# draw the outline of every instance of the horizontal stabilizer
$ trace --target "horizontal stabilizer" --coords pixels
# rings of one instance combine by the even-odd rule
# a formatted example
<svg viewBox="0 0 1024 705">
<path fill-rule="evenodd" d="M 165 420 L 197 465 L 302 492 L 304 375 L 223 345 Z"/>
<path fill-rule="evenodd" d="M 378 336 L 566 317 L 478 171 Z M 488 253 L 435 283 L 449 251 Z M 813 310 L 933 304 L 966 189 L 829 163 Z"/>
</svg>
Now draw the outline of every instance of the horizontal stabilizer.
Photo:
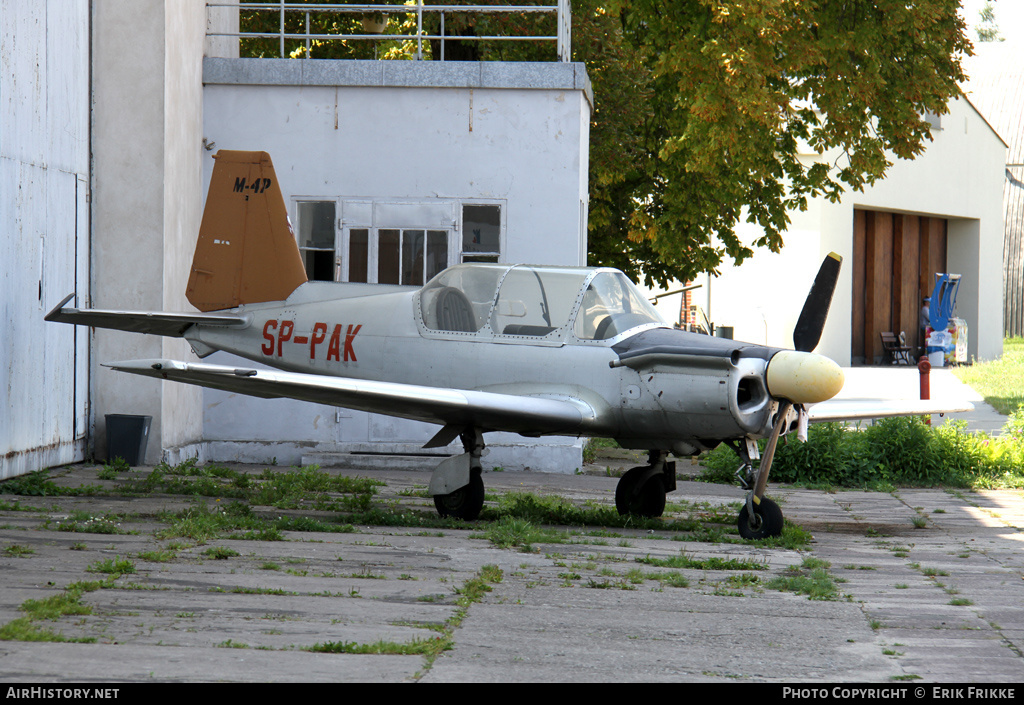
<svg viewBox="0 0 1024 705">
<path fill-rule="evenodd" d="M 975 410 L 972 403 L 962 400 L 890 400 L 868 399 L 833 399 L 816 404 L 808 409 L 809 422 L 849 421 L 900 416 L 910 416 L 968 412 Z"/>
<path fill-rule="evenodd" d="M 445 425 L 470 426 L 487 431 L 504 431 L 534 435 L 586 435 L 596 416 L 592 408 L 582 400 L 441 388 L 251 368 L 241 368 L 166 360 L 134 360 L 104 365 L 116 370 L 265 398 L 289 398 Z"/>
<path fill-rule="evenodd" d="M 49 321 L 173 337 L 181 337 L 188 328 L 194 324 L 242 327 L 249 325 L 249 317 L 235 314 L 176 313 L 105 310 L 88 309 L 82 310 L 65 306 L 75 295 L 71 294 L 58 304 L 44 319 Z"/>
</svg>

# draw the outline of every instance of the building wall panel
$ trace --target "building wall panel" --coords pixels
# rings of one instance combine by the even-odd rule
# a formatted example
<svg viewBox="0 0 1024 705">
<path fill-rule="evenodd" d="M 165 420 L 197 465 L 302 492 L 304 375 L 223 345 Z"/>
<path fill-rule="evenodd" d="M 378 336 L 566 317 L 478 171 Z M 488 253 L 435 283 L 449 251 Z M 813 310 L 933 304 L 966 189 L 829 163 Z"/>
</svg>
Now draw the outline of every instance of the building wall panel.
<svg viewBox="0 0 1024 705">
<path fill-rule="evenodd" d="M 1004 193 L 1004 213 L 1005 231 L 1003 260 L 1005 301 L 1004 306 L 1004 328 L 1006 335 L 1018 337 L 1024 335 L 1024 165 L 1013 165 L 1006 168 L 1006 179 Z"/>
<path fill-rule="evenodd" d="M 88 121 L 89 91 L 87 53 L 88 1 L 33 0 L 5 5 L 0 17 L 0 146 L 0 262 L 5 263 L 0 281 L 0 312 L 5 341 L 0 364 L 0 479 L 85 457 L 86 378 L 80 334 L 71 327 L 45 323 L 44 314 L 69 292 L 87 293 L 86 262 L 78 245 L 79 237 L 87 237 Z"/>
<path fill-rule="evenodd" d="M 935 272 L 946 272 L 948 238 L 945 219 L 925 216 L 877 211 L 857 211 L 854 220 L 853 311 L 862 312 L 852 318 L 851 357 L 855 362 L 881 360 L 884 354 L 879 334 L 883 332 L 905 333 L 907 345 L 916 349 L 924 344 L 918 326 L 922 297 L 931 295 Z"/>
<path fill-rule="evenodd" d="M 45 45 L 46 0 L 29 0 L 5 6 L 0 16 L 0 63 L 3 69 L 0 73 L 0 116 L 0 149 L 5 157 L 28 163 L 41 163 L 44 155 L 44 131 L 40 129 L 44 122 L 46 105 L 45 80 L 46 58 L 44 54 Z"/>
<path fill-rule="evenodd" d="M 865 354 L 868 359 L 874 359 L 882 354 L 880 332 L 892 331 L 892 306 L 893 228 L 893 219 L 891 215 L 871 212 L 868 218 L 866 248 L 865 318 L 864 323 Z"/>
</svg>

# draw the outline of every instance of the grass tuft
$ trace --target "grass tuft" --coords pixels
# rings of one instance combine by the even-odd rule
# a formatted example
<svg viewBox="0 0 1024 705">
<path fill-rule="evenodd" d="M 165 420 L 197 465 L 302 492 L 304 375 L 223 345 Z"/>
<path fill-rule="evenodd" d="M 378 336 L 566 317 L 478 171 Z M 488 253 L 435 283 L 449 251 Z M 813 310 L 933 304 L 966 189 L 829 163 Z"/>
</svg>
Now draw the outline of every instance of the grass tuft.
<svg viewBox="0 0 1024 705">
<path fill-rule="evenodd" d="M 805 595 L 812 600 L 838 600 L 839 592 L 835 582 L 828 571 L 830 563 L 811 557 L 806 557 L 800 567 L 795 567 L 786 571 L 784 575 L 773 579 L 767 583 L 767 587 L 771 589 Z"/>
</svg>

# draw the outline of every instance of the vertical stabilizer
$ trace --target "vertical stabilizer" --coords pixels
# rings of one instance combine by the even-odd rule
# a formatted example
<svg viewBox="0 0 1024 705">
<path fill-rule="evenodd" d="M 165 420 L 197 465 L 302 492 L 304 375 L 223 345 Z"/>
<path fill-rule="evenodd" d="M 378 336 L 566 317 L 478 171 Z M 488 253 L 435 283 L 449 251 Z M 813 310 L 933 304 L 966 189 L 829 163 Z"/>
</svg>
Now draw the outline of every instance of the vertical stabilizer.
<svg viewBox="0 0 1024 705">
<path fill-rule="evenodd" d="M 270 157 L 266 152 L 220 150 L 215 156 L 215 162 L 186 294 L 188 299 L 195 307 L 204 312 L 232 308 L 242 304 L 283 300 L 307 279 L 285 204 Z"/>
</svg>

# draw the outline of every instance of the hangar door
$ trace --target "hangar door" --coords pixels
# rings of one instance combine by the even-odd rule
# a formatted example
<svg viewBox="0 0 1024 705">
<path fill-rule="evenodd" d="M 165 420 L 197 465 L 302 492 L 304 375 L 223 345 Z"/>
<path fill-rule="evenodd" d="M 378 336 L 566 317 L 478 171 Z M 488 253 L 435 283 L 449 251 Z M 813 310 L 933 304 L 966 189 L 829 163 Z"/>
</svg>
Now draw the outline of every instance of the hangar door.
<svg viewBox="0 0 1024 705">
<path fill-rule="evenodd" d="M 86 0 L 4 3 L 0 15 L 0 97 L 0 261 L 4 269 L 0 282 L 0 314 L 4 341 L 0 354 L 0 479 L 84 458 L 88 429 L 88 329 L 45 323 L 43 316 L 68 293 L 78 293 L 78 305 L 88 305 L 88 227 L 89 99 L 88 48 L 90 3 Z"/>
<path fill-rule="evenodd" d="M 947 223 L 945 219 L 919 215 L 863 210 L 854 210 L 853 252 L 852 359 L 855 363 L 873 364 L 881 361 L 883 357 L 880 332 L 905 333 L 907 344 L 916 350 L 923 345 L 922 332 L 918 327 L 922 298 L 931 294 L 935 272 L 946 272 Z"/>
</svg>

